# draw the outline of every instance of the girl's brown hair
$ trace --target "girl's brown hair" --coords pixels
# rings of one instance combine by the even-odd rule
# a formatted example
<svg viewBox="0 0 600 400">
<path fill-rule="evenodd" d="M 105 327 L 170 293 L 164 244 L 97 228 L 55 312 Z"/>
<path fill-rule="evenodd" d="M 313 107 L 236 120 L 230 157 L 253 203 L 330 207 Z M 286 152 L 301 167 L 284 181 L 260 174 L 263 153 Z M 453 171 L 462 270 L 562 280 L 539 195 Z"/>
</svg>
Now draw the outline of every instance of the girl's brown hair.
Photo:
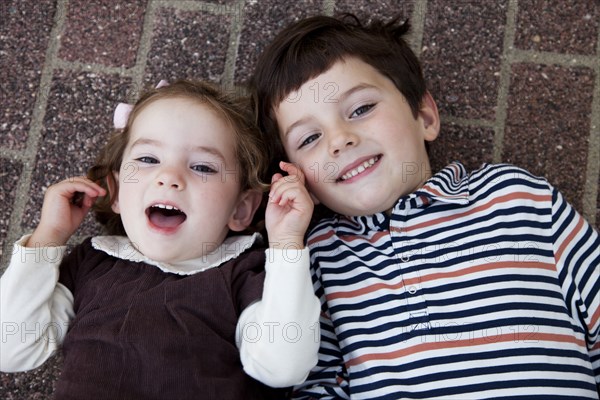
<svg viewBox="0 0 600 400">
<path fill-rule="evenodd" d="M 166 86 L 150 90 L 141 96 L 134 106 L 123 129 L 115 130 L 97 158 L 95 165 L 90 168 L 87 175 L 90 179 L 98 183 L 107 190 L 108 195 L 98 200 L 94 206 L 94 211 L 99 222 L 104 225 L 108 234 L 119 235 L 126 235 L 120 216 L 112 211 L 112 205 L 118 194 L 118 182 L 114 179 L 114 174 L 119 172 L 123 159 L 124 152 L 128 144 L 133 123 L 142 110 L 150 104 L 162 99 L 177 98 L 190 99 L 208 107 L 229 124 L 235 135 L 236 148 L 235 153 L 238 163 L 239 182 L 241 190 L 255 189 L 263 191 L 266 189 L 268 159 L 266 155 L 260 133 L 254 123 L 248 99 L 226 93 L 215 86 L 205 82 L 180 80 Z"/>
</svg>

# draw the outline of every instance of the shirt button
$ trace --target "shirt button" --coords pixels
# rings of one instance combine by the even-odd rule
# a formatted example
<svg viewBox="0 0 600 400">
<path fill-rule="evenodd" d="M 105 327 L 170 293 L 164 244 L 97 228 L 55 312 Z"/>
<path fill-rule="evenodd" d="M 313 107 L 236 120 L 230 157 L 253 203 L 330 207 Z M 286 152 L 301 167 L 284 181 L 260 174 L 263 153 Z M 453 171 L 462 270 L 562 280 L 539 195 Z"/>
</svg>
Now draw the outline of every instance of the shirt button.
<svg viewBox="0 0 600 400">
<path fill-rule="evenodd" d="M 404 262 L 408 262 L 410 260 L 410 256 L 408 255 L 402 255 L 401 257 L 401 261 Z"/>
<path fill-rule="evenodd" d="M 416 286 L 409 286 L 407 289 L 409 294 L 414 295 L 417 291 L 418 290 Z"/>
</svg>

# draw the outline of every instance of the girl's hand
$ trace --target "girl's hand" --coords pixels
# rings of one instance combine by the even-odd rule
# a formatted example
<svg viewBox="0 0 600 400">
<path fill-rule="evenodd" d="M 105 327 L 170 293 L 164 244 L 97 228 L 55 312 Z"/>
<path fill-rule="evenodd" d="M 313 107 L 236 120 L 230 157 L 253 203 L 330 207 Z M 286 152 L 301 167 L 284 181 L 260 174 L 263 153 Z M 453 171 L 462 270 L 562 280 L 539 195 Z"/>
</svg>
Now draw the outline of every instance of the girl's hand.
<svg viewBox="0 0 600 400">
<path fill-rule="evenodd" d="M 304 236 L 310 222 L 314 206 L 313 202 L 305 186 L 305 177 L 301 170 L 295 165 L 280 161 L 280 168 L 289 175 L 284 176 L 278 173 L 272 176 L 272 183 L 265 215 L 265 222 L 269 238 L 269 246 L 275 248 L 304 248 Z"/>
<path fill-rule="evenodd" d="M 97 197 L 106 195 L 106 190 L 86 177 L 73 177 L 50 186 L 45 193 L 40 222 L 27 243 L 27 247 L 35 247 L 60 246 L 66 244 L 71 235 L 76 231 Z"/>
</svg>

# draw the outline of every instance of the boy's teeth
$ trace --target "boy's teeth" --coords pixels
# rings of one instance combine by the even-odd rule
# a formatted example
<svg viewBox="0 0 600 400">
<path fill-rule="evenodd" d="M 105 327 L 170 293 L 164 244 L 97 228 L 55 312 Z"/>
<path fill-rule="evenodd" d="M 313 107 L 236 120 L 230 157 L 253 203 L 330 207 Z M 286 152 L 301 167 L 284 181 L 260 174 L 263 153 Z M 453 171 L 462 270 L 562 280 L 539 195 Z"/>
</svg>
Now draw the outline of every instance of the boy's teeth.
<svg viewBox="0 0 600 400">
<path fill-rule="evenodd" d="M 375 164 L 375 163 L 378 159 L 378 157 L 374 157 L 364 162 L 356 168 L 344 174 L 341 178 L 341 180 L 346 180 L 355 176 L 363 172 L 370 167 Z"/>
</svg>

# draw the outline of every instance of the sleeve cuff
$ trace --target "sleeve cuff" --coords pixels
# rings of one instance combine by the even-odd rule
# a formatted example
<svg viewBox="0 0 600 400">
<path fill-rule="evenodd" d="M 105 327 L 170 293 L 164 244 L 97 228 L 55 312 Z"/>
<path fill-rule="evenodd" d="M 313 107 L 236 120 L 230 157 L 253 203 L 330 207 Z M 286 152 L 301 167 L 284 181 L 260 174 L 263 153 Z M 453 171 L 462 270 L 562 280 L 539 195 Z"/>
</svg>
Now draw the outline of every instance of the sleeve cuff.
<svg viewBox="0 0 600 400">
<path fill-rule="evenodd" d="M 265 268 L 268 273 L 274 272 L 275 269 L 284 269 L 288 272 L 295 269 L 303 273 L 308 270 L 310 259 L 309 249 L 306 247 L 302 249 L 291 248 L 287 249 L 281 249 L 269 248 L 265 250 L 266 259 Z"/>
<path fill-rule="evenodd" d="M 14 260 L 16 256 L 20 262 L 23 263 L 33 262 L 38 263 L 44 262 L 49 263 L 56 263 L 62 259 L 66 250 L 66 246 L 53 246 L 45 247 L 41 246 L 25 247 L 32 234 L 26 234 L 16 241 L 13 248 L 13 252 L 11 258 Z"/>
</svg>

